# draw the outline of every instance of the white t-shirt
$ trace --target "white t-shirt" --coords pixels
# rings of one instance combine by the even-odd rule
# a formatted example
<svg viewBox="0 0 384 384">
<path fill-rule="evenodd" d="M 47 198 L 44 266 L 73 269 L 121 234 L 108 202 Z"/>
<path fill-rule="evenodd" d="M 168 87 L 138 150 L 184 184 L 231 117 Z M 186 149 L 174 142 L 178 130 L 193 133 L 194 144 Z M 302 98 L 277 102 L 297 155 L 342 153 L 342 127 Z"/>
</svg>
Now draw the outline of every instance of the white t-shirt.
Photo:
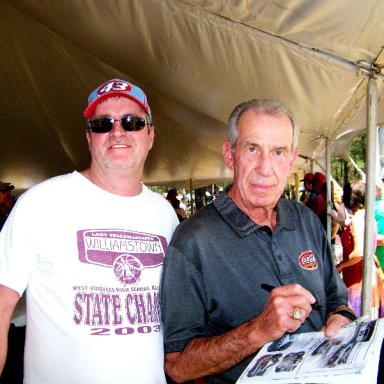
<svg viewBox="0 0 384 384">
<path fill-rule="evenodd" d="M 19 198 L 0 235 L 0 283 L 21 293 L 27 288 L 27 331 L 25 353 L 25 384 L 116 384 L 165 383 L 163 368 L 163 344 L 159 305 L 159 286 L 164 254 L 178 221 L 173 209 L 164 198 L 145 187 L 139 195 L 132 197 L 123 197 L 109 193 L 91 183 L 78 172 L 53 178 L 33 187 Z"/>
</svg>

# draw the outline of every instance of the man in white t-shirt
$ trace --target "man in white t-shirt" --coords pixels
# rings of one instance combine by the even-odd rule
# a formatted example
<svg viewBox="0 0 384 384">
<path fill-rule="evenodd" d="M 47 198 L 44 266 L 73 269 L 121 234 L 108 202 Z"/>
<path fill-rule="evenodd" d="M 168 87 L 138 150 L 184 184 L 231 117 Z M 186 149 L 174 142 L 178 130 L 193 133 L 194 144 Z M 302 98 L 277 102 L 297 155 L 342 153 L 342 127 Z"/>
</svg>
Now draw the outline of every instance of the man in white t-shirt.
<svg viewBox="0 0 384 384">
<path fill-rule="evenodd" d="M 86 136 L 92 160 L 90 168 L 82 172 L 74 172 L 47 180 L 31 188 L 18 199 L 0 235 L 0 373 L 3 368 L 7 351 L 7 334 L 13 311 L 22 294 L 26 291 L 27 307 L 27 328 L 24 363 L 24 384 L 91 384 L 166 383 L 163 367 L 163 341 L 160 320 L 159 297 L 159 285 L 165 251 L 178 221 L 173 209 L 162 196 L 149 190 L 141 181 L 145 161 L 154 141 L 154 128 L 150 109 L 144 91 L 127 81 L 112 79 L 98 87 L 90 94 L 84 116 L 87 120 Z"/>
</svg>

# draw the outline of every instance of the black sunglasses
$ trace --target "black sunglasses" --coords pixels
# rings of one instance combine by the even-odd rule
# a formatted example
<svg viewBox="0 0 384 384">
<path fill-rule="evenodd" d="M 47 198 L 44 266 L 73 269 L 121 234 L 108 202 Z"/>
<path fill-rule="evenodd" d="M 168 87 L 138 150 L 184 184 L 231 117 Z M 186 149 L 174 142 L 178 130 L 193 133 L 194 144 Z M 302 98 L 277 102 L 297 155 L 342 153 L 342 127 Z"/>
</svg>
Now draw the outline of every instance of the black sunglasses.
<svg viewBox="0 0 384 384">
<path fill-rule="evenodd" d="M 88 127 L 92 132 L 97 133 L 106 133 L 110 132 L 115 124 L 115 122 L 119 121 L 126 132 L 127 131 L 138 131 L 143 129 L 147 124 L 150 125 L 146 119 L 139 117 L 130 115 L 126 115 L 119 119 L 114 119 L 111 117 L 103 117 L 96 119 L 88 121 Z"/>
</svg>

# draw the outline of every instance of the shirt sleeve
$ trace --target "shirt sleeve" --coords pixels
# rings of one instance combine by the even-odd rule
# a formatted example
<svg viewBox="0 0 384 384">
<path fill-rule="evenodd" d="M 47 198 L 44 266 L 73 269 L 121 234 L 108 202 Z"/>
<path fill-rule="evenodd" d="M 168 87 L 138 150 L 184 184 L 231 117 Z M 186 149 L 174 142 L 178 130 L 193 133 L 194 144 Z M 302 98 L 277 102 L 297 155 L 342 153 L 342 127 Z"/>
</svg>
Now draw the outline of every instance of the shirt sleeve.
<svg viewBox="0 0 384 384">
<path fill-rule="evenodd" d="M 164 339 L 165 353 L 182 351 L 193 338 L 204 336 L 205 324 L 205 297 L 204 286 L 201 275 L 196 267 L 187 257 L 171 245 L 167 251 L 164 264 L 161 287 L 161 302 Z"/>
<path fill-rule="evenodd" d="M 30 277 L 38 262 L 38 256 L 36 240 L 37 237 L 36 232 L 38 226 L 37 221 L 37 217 L 35 204 L 26 204 L 25 197 L 21 196 L 12 210 L 5 224 L 0 233 L 0 284 L 8 287 L 18 292 L 21 296 L 28 284 Z"/>
</svg>

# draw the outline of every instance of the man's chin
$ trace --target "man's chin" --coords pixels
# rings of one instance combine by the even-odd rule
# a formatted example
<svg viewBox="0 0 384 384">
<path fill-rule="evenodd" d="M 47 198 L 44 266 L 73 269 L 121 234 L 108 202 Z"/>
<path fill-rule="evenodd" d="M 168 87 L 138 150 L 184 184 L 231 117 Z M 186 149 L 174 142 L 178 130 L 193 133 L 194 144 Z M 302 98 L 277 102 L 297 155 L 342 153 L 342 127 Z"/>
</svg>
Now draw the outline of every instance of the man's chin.
<svg viewBox="0 0 384 384">
<path fill-rule="evenodd" d="M 275 198 L 270 194 L 269 195 L 265 194 L 263 195 L 259 195 L 255 196 L 253 200 L 252 199 L 252 204 L 254 208 L 261 208 L 268 209 L 270 206 L 272 210 L 273 209 L 277 203 Z"/>
<path fill-rule="evenodd" d="M 111 170 L 113 169 L 118 170 L 130 170 L 135 168 L 136 167 L 136 163 L 137 162 L 133 161 L 128 162 L 126 159 L 125 161 L 112 161 L 107 164 L 107 168 Z"/>
</svg>

